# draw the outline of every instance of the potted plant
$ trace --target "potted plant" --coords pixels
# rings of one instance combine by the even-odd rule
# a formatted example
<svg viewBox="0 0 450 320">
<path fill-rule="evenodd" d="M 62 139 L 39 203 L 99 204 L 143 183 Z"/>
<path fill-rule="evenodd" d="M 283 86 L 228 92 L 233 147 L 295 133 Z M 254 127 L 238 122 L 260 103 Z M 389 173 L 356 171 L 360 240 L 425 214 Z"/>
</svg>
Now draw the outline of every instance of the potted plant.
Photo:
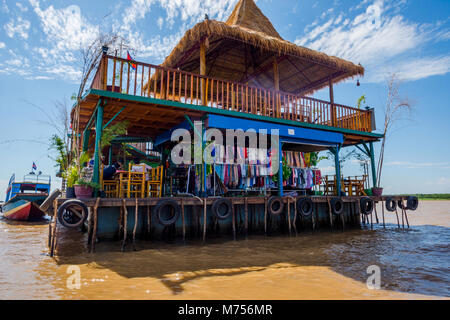
<svg viewBox="0 0 450 320">
<path fill-rule="evenodd" d="M 66 181 L 66 198 L 69 199 L 74 198 L 76 197 L 75 193 L 74 188 L 75 183 L 77 182 L 79 177 L 79 173 L 78 169 L 76 165 L 72 165 L 64 172 L 63 172 L 62 176 Z"/>
<path fill-rule="evenodd" d="M 84 199 L 91 198 L 94 190 L 100 188 L 99 184 L 90 181 L 86 181 L 82 179 L 79 179 L 74 187 L 75 194 L 77 199 Z"/>
</svg>

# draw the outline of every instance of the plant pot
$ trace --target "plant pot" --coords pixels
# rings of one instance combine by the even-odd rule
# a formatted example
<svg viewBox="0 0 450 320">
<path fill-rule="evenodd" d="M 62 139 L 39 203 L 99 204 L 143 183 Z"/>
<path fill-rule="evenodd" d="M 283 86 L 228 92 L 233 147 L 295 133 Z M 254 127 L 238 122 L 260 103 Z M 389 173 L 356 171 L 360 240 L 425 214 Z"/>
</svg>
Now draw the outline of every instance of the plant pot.
<svg viewBox="0 0 450 320">
<path fill-rule="evenodd" d="M 383 192 L 383 188 L 375 187 L 373 187 L 372 190 L 372 195 L 376 197 L 381 197 Z"/>
<path fill-rule="evenodd" d="M 373 195 L 372 190 L 373 189 L 364 189 L 364 193 L 365 192 L 367 196 L 372 196 Z"/>
<path fill-rule="evenodd" d="M 74 186 L 75 194 L 77 199 L 87 199 L 92 197 L 93 189 L 93 188 L 89 186 L 80 185 L 76 185 Z"/>
<path fill-rule="evenodd" d="M 67 199 L 71 199 L 76 197 L 75 192 L 75 191 L 74 187 L 66 187 L 66 197 Z"/>
</svg>

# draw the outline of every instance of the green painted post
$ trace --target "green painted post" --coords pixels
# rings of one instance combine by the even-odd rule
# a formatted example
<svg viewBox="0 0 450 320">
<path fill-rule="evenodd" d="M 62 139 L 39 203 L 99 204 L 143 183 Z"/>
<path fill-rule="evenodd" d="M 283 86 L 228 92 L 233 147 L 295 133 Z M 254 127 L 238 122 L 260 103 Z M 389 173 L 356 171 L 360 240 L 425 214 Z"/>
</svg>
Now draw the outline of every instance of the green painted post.
<svg viewBox="0 0 450 320">
<path fill-rule="evenodd" d="M 104 106 L 100 105 L 99 105 L 97 110 L 96 129 L 95 148 L 94 159 L 93 180 L 94 183 L 99 183 L 100 181 L 100 152 L 101 154 L 100 146 L 102 134 L 103 124 L 103 112 Z"/>
<path fill-rule="evenodd" d="M 341 178 L 340 165 L 340 161 L 339 156 L 340 146 L 335 147 L 337 148 L 333 148 L 335 156 L 335 164 L 336 182 L 337 192 L 337 196 L 340 196 L 341 194 Z"/>
<path fill-rule="evenodd" d="M 112 143 L 109 148 L 109 153 L 108 164 L 111 165 L 112 165 L 112 150 L 113 152 L 112 147 Z"/>
<path fill-rule="evenodd" d="M 91 130 L 90 129 L 86 129 L 85 131 L 84 129 L 83 136 L 83 152 L 86 152 L 88 150 L 89 146 L 89 139 Z"/>
<path fill-rule="evenodd" d="M 283 163 L 282 144 L 283 144 L 280 140 L 279 147 L 279 170 L 278 174 L 279 176 L 278 180 L 279 196 L 282 197 L 283 197 Z"/>
<path fill-rule="evenodd" d="M 373 187 L 376 187 L 377 185 L 377 180 L 375 164 L 374 149 L 372 140 L 369 144 L 370 150 L 370 157 L 372 173 L 372 177 Z"/>
</svg>

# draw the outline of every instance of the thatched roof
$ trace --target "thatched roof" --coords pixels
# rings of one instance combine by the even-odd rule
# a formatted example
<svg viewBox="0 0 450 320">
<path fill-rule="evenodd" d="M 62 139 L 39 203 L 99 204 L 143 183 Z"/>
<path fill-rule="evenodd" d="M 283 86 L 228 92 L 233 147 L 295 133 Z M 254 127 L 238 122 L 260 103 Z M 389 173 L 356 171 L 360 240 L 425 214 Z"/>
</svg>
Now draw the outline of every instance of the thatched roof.
<svg viewBox="0 0 450 320">
<path fill-rule="evenodd" d="M 285 92 L 306 94 L 327 86 L 330 79 L 335 83 L 345 79 L 364 74 L 364 68 L 351 62 L 297 45 L 282 39 L 271 23 L 256 5 L 253 0 L 240 0 L 226 22 L 211 20 L 205 20 L 195 25 L 192 29 L 188 30 L 163 63 L 165 67 L 177 68 L 199 74 L 199 60 L 200 42 L 205 40 L 208 45 L 206 60 L 207 76 L 231 81 L 248 83 L 255 86 L 274 89 L 273 70 L 273 60 L 277 59 L 280 78 L 280 90 Z"/>
</svg>

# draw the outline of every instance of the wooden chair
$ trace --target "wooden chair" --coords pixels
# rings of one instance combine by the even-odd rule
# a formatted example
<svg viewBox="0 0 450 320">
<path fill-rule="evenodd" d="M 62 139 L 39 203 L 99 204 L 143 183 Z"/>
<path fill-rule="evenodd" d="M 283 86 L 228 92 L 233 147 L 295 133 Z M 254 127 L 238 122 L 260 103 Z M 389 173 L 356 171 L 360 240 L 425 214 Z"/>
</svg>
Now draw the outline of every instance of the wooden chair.
<svg viewBox="0 0 450 320">
<path fill-rule="evenodd" d="M 103 177 L 104 166 L 105 165 L 101 164 L 100 175 L 100 182 L 101 186 L 106 198 L 115 198 L 119 196 L 119 181 L 115 180 L 104 180 Z"/>
<path fill-rule="evenodd" d="M 133 198 L 131 197 L 137 198 L 141 197 L 142 199 L 145 195 L 146 175 L 146 167 L 144 164 L 140 165 L 132 165 L 130 162 L 128 173 L 128 180 L 126 188 L 127 188 L 127 198 Z"/>
<path fill-rule="evenodd" d="M 163 167 L 162 165 L 157 167 L 150 170 L 149 180 L 147 183 L 147 195 L 151 197 L 158 197 L 158 198 L 162 196 L 162 192 L 163 172 Z"/>
</svg>

